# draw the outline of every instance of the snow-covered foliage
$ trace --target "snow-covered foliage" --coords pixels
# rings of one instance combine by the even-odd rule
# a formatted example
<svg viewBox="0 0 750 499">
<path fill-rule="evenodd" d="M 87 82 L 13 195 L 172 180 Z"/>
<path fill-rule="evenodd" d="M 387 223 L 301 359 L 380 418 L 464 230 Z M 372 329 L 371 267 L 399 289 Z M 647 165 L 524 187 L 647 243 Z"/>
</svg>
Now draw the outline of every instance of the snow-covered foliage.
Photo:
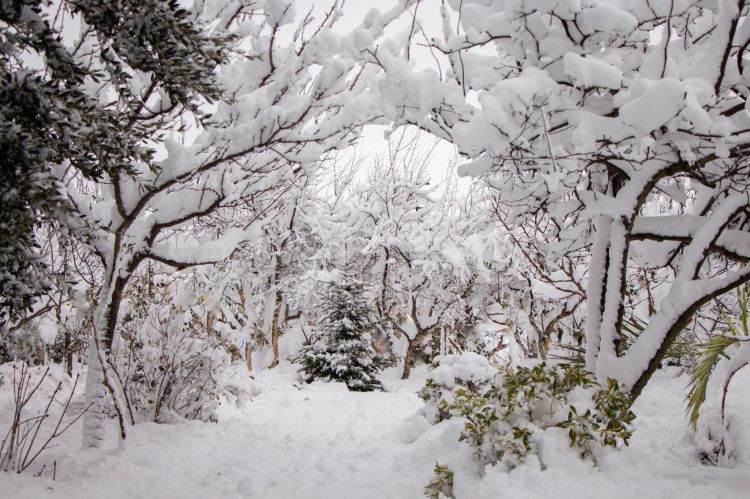
<svg viewBox="0 0 750 499">
<path fill-rule="evenodd" d="M 302 366 L 306 383 L 316 380 L 336 381 L 345 383 L 350 390 L 359 391 L 370 391 L 383 389 L 376 375 L 380 368 L 372 342 L 371 332 L 374 328 L 368 294 L 365 286 L 351 275 L 351 268 L 346 268 L 342 271 L 334 272 L 334 280 L 327 283 L 320 303 L 320 329 L 311 339 L 309 344 L 303 347 L 297 359 Z"/>
<path fill-rule="evenodd" d="M 450 407 L 455 400 L 455 390 L 470 386 L 480 388 L 486 388 L 499 374 L 498 370 L 489 364 L 487 359 L 475 353 L 467 353 L 456 355 L 448 355 L 439 357 L 437 366 L 430 372 L 426 383 L 420 392 L 420 396 L 425 402 L 425 406 L 421 411 L 424 416 L 432 425 L 452 417 Z"/>
<path fill-rule="evenodd" d="M 537 454 L 544 439 L 543 432 L 567 430 L 570 446 L 577 448 L 581 456 L 596 459 L 604 446 L 617 447 L 629 441 L 635 416 L 630 410 L 627 395 L 620 390 L 616 381 L 610 379 L 607 387 L 601 387 L 580 367 L 573 364 L 548 365 L 543 363 L 530 367 L 506 368 L 500 371 L 490 365 L 485 357 L 474 354 L 465 355 L 439 357 L 440 364 L 430 374 L 426 384 L 419 394 L 427 402 L 421 413 L 432 425 L 454 418 L 460 418 L 464 426 L 459 440 L 470 446 L 480 466 L 491 464 L 510 470 L 524 462 L 529 454 Z"/>
</svg>

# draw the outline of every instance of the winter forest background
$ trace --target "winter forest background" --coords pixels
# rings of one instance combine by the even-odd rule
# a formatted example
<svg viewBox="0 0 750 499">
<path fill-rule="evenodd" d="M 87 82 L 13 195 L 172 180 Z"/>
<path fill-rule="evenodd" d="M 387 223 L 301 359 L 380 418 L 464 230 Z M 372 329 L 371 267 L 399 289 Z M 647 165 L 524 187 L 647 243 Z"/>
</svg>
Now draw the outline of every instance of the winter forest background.
<svg viewBox="0 0 750 499">
<path fill-rule="evenodd" d="M 744 498 L 750 483 L 750 341 L 748 326 L 750 229 L 750 5 L 743 0 L 393 0 L 379 4 L 356 0 L 20 0 L 0 1 L 0 471 L 2 497 L 339 497 L 343 498 L 646 497 Z"/>
</svg>

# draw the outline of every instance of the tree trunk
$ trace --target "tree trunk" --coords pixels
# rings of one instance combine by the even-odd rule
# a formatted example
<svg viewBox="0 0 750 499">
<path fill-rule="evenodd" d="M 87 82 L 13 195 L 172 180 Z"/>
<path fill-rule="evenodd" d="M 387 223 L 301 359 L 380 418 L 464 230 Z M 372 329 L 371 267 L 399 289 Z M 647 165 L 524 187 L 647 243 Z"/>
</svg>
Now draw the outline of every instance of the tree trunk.
<svg viewBox="0 0 750 499">
<path fill-rule="evenodd" d="M 404 364 L 401 379 L 405 380 L 409 378 L 411 370 L 413 364 L 416 351 L 416 341 L 410 341 L 407 348 L 407 351 L 404 358 Z"/>
<path fill-rule="evenodd" d="M 732 278 L 726 278 L 724 285 L 715 289 L 696 300 L 688 307 L 680 311 L 679 315 L 669 322 L 670 326 L 664 333 L 662 341 L 655 350 L 646 366 L 632 385 L 629 393 L 633 402 L 641 393 L 654 373 L 658 369 L 668 350 L 682 330 L 690 323 L 692 318 L 701 307 L 715 298 L 745 283 L 750 281 L 750 271 L 743 269 L 743 271 L 736 272 Z M 641 335 L 642 336 L 652 333 L 650 329 L 654 323 L 658 323 L 664 309 L 660 309 Z M 668 300 L 671 296 L 667 296 L 664 300 Z"/>
<path fill-rule="evenodd" d="M 102 288 L 99 295 L 99 301 L 93 318 L 91 331 L 92 335 L 87 353 L 88 367 L 86 382 L 86 396 L 85 405 L 87 411 L 83 419 L 83 447 L 99 447 L 104 438 L 106 396 L 108 392 L 114 403 L 114 407 L 117 413 L 120 430 L 119 435 L 122 444 L 126 437 L 125 410 L 113 379 L 109 372 L 108 363 L 113 342 L 123 291 L 128 279 L 118 276 L 113 283 L 106 283 Z"/>
<path fill-rule="evenodd" d="M 275 287 L 274 300 L 274 311 L 271 326 L 271 344 L 273 356 L 273 360 L 269 368 L 276 367 L 279 363 L 279 357 L 278 342 L 281 335 L 280 321 L 283 302 L 281 290 L 279 286 L 282 267 L 282 257 L 278 253 L 275 257 L 273 282 Z M 283 250 L 286 242 L 285 239 L 277 251 Z"/>
<path fill-rule="evenodd" d="M 73 350 L 72 345 L 71 336 L 70 332 L 66 330 L 64 337 L 64 346 L 65 364 L 66 372 L 69 377 L 72 377 L 73 367 Z"/>
<path fill-rule="evenodd" d="M 726 277 L 700 278 L 700 271 L 711 248 L 729 222 L 749 204 L 747 194 L 731 195 L 715 208 L 707 221 L 696 233 L 683 252 L 683 260 L 667 295 L 662 299 L 660 309 L 650 318 L 646 327 L 626 352 L 618 352 L 611 341 L 617 332 L 612 326 L 613 319 L 621 320 L 615 313 L 614 305 L 621 306 L 621 300 L 607 299 L 611 319 L 603 318 L 609 332 L 602 328 L 599 348 L 596 360 L 596 374 L 598 379 L 616 378 L 630 392 L 631 400 L 635 400 L 645 387 L 679 334 L 690 322 L 695 313 L 705 304 L 724 293 L 750 280 L 750 268 L 743 267 L 727 272 Z M 625 273 L 618 265 L 625 265 L 622 261 L 618 262 L 616 258 L 624 258 L 617 237 L 612 237 L 609 272 Z M 608 294 L 618 292 L 622 295 L 621 278 L 607 279 Z"/>
<path fill-rule="evenodd" d="M 587 279 L 587 314 L 585 330 L 586 340 L 586 367 L 593 374 L 596 370 L 596 366 L 600 345 L 600 334 L 606 287 L 606 277 L 609 246 L 609 238 L 611 223 L 611 217 L 601 216 L 595 223 L 595 233 L 590 264 Z"/>
<path fill-rule="evenodd" d="M 407 351 L 404 358 L 404 365 L 401 379 L 404 380 L 409 378 L 412 367 L 416 360 L 416 355 L 424 339 L 431 333 L 432 328 L 425 330 L 417 324 L 414 318 L 417 329 L 417 333 L 415 334 L 414 338 L 409 340 Z M 409 339 L 407 335 L 404 336 Z"/>
<path fill-rule="evenodd" d="M 252 356 L 253 350 L 249 343 L 246 343 L 245 348 L 245 363 L 248 370 L 252 375 L 253 370 L 252 363 Z"/>
<path fill-rule="evenodd" d="M 600 375 L 605 369 L 601 365 L 622 354 L 621 328 L 624 315 L 624 300 L 626 289 L 628 250 L 627 228 L 622 220 L 616 219 L 611 222 L 609 238 L 605 290 L 603 298 L 604 303 L 599 332 L 600 339 L 596 370 L 597 377 L 600 383 L 605 383 L 607 379 Z"/>
<path fill-rule="evenodd" d="M 97 350 L 97 348 L 94 341 L 90 341 L 87 354 L 88 364 L 85 392 L 85 404 L 86 412 L 83 418 L 83 446 L 89 448 L 96 448 L 100 447 L 104 437 L 106 394 L 107 396 L 102 367 Z"/>
<path fill-rule="evenodd" d="M 273 356 L 273 360 L 269 368 L 276 367 L 279 363 L 279 349 L 278 345 L 279 339 L 282 333 L 280 324 L 281 316 L 281 312 L 283 307 L 283 303 L 280 290 L 275 293 L 275 304 L 271 327 L 271 345 Z"/>
</svg>

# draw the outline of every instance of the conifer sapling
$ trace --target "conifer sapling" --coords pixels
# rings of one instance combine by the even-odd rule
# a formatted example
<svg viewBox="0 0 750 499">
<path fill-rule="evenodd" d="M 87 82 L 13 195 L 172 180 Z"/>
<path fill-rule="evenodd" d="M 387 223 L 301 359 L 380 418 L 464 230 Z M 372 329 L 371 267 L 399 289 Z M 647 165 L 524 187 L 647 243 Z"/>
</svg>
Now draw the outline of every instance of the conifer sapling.
<svg viewBox="0 0 750 499">
<path fill-rule="evenodd" d="M 322 294 L 321 301 L 322 320 L 321 329 L 315 341 L 303 348 L 296 360 L 302 364 L 306 383 L 317 379 L 344 382 L 351 391 L 367 391 L 382 390 L 381 384 L 375 376 L 380 367 L 375 351 L 372 345 L 370 332 L 373 328 L 370 308 L 367 303 L 365 285 L 351 276 L 350 267 L 339 273 L 337 280 L 329 282 Z"/>
</svg>

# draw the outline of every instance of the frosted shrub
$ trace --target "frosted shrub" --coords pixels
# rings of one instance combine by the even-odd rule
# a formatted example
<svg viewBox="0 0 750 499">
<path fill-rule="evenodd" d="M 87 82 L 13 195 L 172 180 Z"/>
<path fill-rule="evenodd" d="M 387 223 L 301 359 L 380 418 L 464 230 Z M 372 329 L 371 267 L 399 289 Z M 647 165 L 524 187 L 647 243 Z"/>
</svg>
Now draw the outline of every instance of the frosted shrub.
<svg viewBox="0 0 750 499">
<path fill-rule="evenodd" d="M 533 367 L 504 368 L 491 375 L 492 367 L 479 355 L 470 358 L 474 368 L 467 369 L 467 360 L 456 361 L 456 356 L 442 357 L 440 366 L 435 370 L 420 394 L 426 403 L 423 413 L 432 424 L 453 417 L 464 418 L 464 429 L 459 439 L 472 447 L 476 460 L 483 465 L 500 463 L 509 470 L 525 461 L 528 454 L 537 453 L 542 431 L 554 427 L 567 429 L 570 446 L 578 449 L 582 458 L 594 459 L 599 449 L 605 446 L 615 447 L 628 443 L 634 414 L 630 411 L 628 398 L 615 380 L 609 380 L 607 387 L 603 387 L 591 379 L 590 374 L 575 364 L 539 364 Z"/>
<path fill-rule="evenodd" d="M 131 421 L 147 420 L 164 422 L 176 418 L 215 420 L 221 389 L 221 380 L 230 363 L 230 355 L 223 339 L 215 332 L 211 330 L 189 309 L 182 311 L 172 303 L 164 288 L 150 286 L 145 278 L 136 282 L 130 302 L 122 320 L 120 335 L 113 351 L 116 359 L 117 372 L 124 391 Z"/>
<path fill-rule="evenodd" d="M 82 416 L 85 410 L 72 410 L 78 384 L 78 375 L 72 380 L 59 369 L 47 367 L 31 367 L 24 362 L 0 364 L 0 470 L 21 473 L 27 470 L 36 462 L 46 461 L 36 473 L 39 477 L 48 464 L 56 465 L 45 458 L 46 451 L 58 445 L 58 438 Z"/>
<path fill-rule="evenodd" d="M 424 386 L 418 394 L 426 403 L 420 412 L 433 424 L 460 415 L 459 408 L 455 406 L 456 396 L 460 393 L 484 393 L 492 387 L 492 380 L 500 374 L 485 358 L 478 354 L 468 352 L 462 355 L 448 355 L 437 358 L 439 365 L 432 371 Z"/>
</svg>

